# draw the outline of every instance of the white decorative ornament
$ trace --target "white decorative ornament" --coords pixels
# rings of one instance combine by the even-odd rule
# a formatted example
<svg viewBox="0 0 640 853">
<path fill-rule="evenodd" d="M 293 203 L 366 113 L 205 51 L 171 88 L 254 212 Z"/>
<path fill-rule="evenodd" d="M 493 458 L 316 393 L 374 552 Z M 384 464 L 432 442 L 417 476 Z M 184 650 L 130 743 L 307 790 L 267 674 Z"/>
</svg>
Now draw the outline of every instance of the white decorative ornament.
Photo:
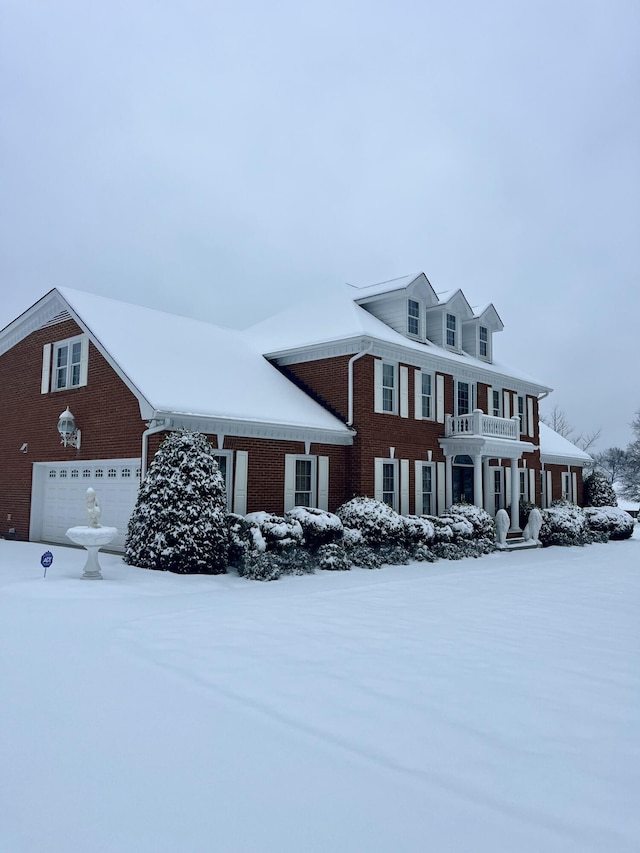
<svg viewBox="0 0 640 853">
<path fill-rule="evenodd" d="M 503 509 L 499 509 L 495 516 L 496 541 L 499 546 L 503 546 L 506 545 L 506 539 L 510 524 L 510 518 L 508 513 Z"/>
<path fill-rule="evenodd" d="M 542 515 L 536 506 L 531 511 L 523 533 L 523 537 L 525 541 L 538 541 L 540 531 L 542 524 Z"/>
</svg>

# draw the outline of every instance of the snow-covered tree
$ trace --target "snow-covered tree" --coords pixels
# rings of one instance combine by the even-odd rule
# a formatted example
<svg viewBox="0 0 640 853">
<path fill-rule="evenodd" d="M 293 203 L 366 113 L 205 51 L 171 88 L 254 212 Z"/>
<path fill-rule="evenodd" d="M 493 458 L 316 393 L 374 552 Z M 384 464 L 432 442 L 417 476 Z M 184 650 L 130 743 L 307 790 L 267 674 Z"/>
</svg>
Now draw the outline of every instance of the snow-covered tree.
<svg viewBox="0 0 640 853">
<path fill-rule="evenodd" d="M 183 573 L 221 574 L 226 571 L 228 538 L 225 520 L 226 504 L 224 481 L 214 456 L 213 448 L 202 434 L 183 430 L 169 435 L 161 445 L 140 488 L 135 508 L 129 522 L 124 561 L 129 564 L 141 567 Z"/>
<path fill-rule="evenodd" d="M 596 470 L 584 479 L 584 500 L 585 506 L 596 507 L 617 507 L 617 498 L 611 483 L 605 474 Z"/>
<path fill-rule="evenodd" d="M 631 425 L 636 438 L 628 447 L 626 451 L 626 463 L 620 479 L 622 487 L 622 495 L 632 501 L 640 501 L 640 411 L 638 411 L 634 420 Z"/>
</svg>

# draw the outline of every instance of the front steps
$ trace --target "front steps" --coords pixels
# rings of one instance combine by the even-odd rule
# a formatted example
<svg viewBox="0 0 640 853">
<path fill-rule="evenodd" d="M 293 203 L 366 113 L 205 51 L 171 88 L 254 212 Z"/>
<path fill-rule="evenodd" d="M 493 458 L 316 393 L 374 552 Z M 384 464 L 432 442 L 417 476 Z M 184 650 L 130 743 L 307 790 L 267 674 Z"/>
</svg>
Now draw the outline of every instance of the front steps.
<svg viewBox="0 0 640 853">
<path fill-rule="evenodd" d="M 523 536 L 517 533 L 508 533 L 505 544 L 503 545 L 496 542 L 496 548 L 500 551 L 516 551 L 542 547 L 538 540 L 525 540 Z"/>
</svg>

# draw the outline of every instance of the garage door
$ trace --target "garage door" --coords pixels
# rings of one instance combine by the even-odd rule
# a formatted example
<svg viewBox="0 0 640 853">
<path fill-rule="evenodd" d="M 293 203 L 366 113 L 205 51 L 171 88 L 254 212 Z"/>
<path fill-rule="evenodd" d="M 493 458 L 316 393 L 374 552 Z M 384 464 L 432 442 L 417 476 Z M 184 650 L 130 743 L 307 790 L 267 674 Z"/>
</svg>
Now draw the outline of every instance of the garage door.
<svg viewBox="0 0 640 853">
<path fill-rule="evenodd" d="M 128 521 L 135 505 L 139 483 L 140 459 L 113 459 L 74 463 L 38 463 L 34 465 L 32 508 L 31 538 L 55 543 L 70 544 L 65 534 L 69 527 L 88 524 L 85 506 L 86 489 L 91 486 L 95 491 L 102 511 L 101 520 L 102 525 L 117 527 L 118 534 L 109 547 L 115 550 L 123 550 Z"/>
</svg>

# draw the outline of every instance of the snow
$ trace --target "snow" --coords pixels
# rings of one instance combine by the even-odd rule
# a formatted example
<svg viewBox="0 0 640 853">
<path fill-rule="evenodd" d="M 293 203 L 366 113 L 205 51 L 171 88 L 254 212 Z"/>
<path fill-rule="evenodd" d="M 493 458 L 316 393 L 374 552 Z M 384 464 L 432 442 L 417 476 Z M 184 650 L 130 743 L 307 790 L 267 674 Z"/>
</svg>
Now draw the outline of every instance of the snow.
<svg viewBox="0 0 640 853">
<path fill-rule="evenodd" d="M 586 464 L 593 461 L 590 455 L 555 431 L 550 427 L 541 421 L 539 423 L 540 445 L 540 450 L 542 461 L 551 464 L 563 464 L 567 460 L 572 460 L 571 464 Z"/>
<path fill-rule="evenodd" d="M 344 439 L 351 432 L 335 417 L 297 388 L 266 360 L 254 345 L 249 334 L 219 327 L 212 324 L 63 287 L 56 289 L 155 411 L 327 430 Z"/>
<path fill-rule="evenodd" d="M 0 798 L 0 849 L 17 853 L 113 853 L 363 851 L 570 853 L 630 853 L 640 848 L 640 698 L 638 621 L 640 536 L 630 540 L 580 548 L 553 548 L 458 561 L 283 578 L 276 584 L 253 583 L 234 576 L 181 576 L 126 567 L 116 555 L 101 554 L 104 582 L 89 585 L 79 579 L 85 551 L 53 545 L 54 562 L 44 579 L 39 559 L 46 546 L 0 540 L 0 618 L 2 626 L 0 729 L 4 770 Z"/>
</svg>

